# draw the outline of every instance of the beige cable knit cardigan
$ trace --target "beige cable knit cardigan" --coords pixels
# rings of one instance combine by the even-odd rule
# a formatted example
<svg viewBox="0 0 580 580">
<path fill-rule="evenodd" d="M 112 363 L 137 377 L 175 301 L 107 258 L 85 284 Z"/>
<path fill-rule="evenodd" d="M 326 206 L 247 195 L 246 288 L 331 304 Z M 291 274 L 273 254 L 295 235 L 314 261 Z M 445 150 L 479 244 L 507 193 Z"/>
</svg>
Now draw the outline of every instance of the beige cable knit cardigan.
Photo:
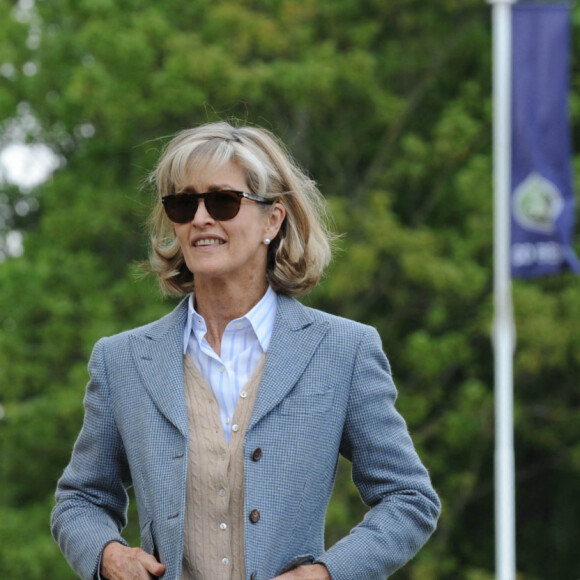
<svg viewBox="0 0 580 580">
<path fill-rule="evenodd" d="M 218 405 L 209 385 L 205 382 L 190 356 L 186 354 L 184 361 L 185 396 L 189 423 L 189 448 L 186 495 L 186 507 L 183 566 L 180 580 L 242 580 L 245 576 L 244 567 L 244 436 L 253 408 L 264 365 L 265 355 L 261 359 L 251 378 L 241 391 L 233 418 L 230 443 L 226 443 L 219 415 Z M 254 455 L 259 460 L 259 450 L 255 450 Z M 252 513 L 248 515 L 255 518 L 256 514 Z"/>
</svg>

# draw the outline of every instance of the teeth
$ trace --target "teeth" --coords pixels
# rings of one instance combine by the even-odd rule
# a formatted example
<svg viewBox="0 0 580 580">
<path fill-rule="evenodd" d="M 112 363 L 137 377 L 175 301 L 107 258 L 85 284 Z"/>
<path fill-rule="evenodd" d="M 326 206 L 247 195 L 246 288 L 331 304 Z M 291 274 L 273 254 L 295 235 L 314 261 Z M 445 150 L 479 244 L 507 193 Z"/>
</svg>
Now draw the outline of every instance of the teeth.
<svg viewBox="0 0 580 580">
<path fill-rule="evenodd" d="M 207 239 L 202 239 L 195 242 L 194 246 L 196 247 L 203 246 L 216 245 L 220 245 L 224 243 L 223 241 L 215 238 L 209 238 Z"/>
</svg>

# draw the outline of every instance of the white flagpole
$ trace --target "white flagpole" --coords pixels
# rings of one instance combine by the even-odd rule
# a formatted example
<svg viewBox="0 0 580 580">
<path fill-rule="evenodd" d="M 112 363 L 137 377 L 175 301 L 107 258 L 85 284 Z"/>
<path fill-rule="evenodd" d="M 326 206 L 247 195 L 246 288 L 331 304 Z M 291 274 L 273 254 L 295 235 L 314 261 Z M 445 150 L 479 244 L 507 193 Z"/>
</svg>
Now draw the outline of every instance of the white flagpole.
<svg viewBox="0 0 580 580">
<path fill-rule="evenodd" d="M 517 0 L 488 0 L 493 6 L 493 103 L 494 112 L 493 133 L 494 195 L 494 318 L 493 339 L 495 358 L 495 510 L 496 580 L 515 580 L 515 468 L 513 434 L 513 356 L 515 341 L 515 328 L 513 316 L 510 264 L 510 215 L 511 159 L 511 74 L 512 4 Z"/>
</svg>

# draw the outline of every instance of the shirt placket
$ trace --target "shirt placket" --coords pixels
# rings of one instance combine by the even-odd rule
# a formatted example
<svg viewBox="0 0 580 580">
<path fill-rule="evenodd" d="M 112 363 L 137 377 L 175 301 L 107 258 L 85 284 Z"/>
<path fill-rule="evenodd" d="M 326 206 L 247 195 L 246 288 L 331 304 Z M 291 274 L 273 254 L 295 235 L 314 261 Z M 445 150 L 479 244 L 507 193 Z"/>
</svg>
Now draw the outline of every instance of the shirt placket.
<svg viewBox="0 0 580 580">
<path fill-rule="evenodd" d="M 217 490 L 217 494 L 216 511 L 212 518 L 217 538 L 218 549 L 219 567 L 223 572 L 220 577 L 226 579 L 230 578 L 233 562 L 232 537 L 232 530 L 230 510 L 230 496 L 231 492 L 228 476 L 231 456 L 225 444 L 221 449 L 218 461 L 218 468 L 216 471 L 216 478 L 211 488 Z"/>
</svg>

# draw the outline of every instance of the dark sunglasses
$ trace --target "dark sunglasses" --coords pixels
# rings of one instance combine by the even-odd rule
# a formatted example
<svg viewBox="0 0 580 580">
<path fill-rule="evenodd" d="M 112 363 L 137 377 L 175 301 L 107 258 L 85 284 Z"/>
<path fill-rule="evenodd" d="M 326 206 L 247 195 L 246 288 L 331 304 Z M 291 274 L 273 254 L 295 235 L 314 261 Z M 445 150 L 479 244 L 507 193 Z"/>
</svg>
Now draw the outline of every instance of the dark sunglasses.
<svg viewBox="0 0 580 580">
<path fill-rule="evenodd" d="M 276 201 L 250 193 L 233 190 L 217 190 L 204 193 L 193 193 L 187 192 L 168 195 L 161 198 L 167 217 L 174 223 L 186 223 L 193 220 L 199 204 L 199 200 L 203 199 L 206 210 L 213 219 L 220 221 L 230 220 L 236 217 L 240 209 L 242 198 L 246 198 L 262 204 L 272 204 Z"/>
</svg>

